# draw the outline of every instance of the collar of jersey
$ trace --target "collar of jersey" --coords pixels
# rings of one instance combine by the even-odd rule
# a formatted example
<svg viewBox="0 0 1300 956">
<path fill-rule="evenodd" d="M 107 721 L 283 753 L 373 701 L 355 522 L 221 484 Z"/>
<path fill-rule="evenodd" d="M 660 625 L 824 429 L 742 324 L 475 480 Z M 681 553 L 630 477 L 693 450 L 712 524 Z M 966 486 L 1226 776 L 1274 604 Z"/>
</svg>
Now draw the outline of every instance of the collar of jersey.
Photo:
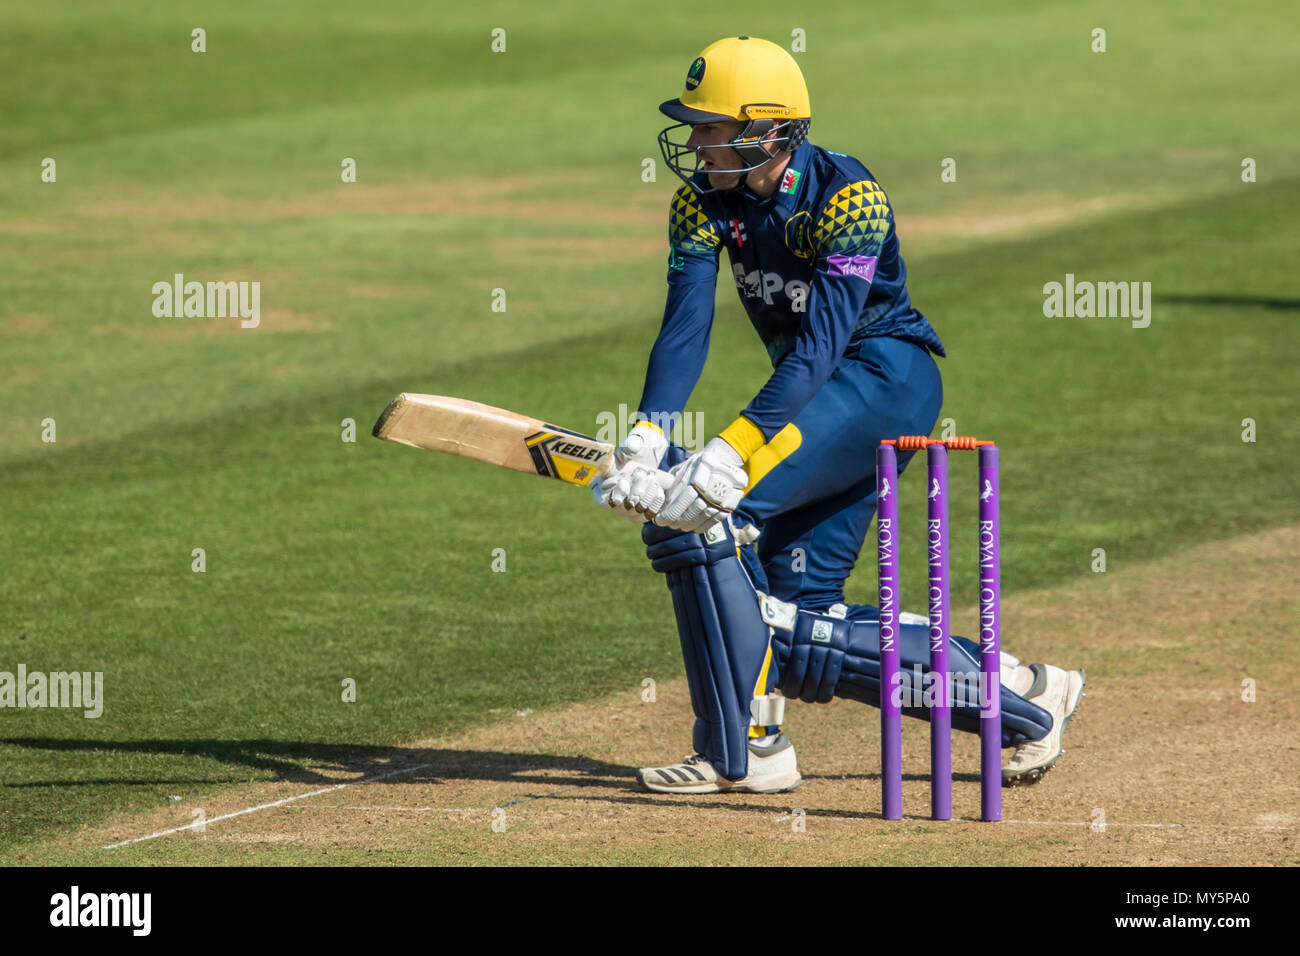
<svg viewBox="0 0 1300 956">
<path fill-rule="evenodd" d="M 785 211 L 790 212 L 797 208 L 799 197 L 804 193 L 807 176 L 807 169 L 810 163 L 812 146 L 806 142 L 797 148 L 786 167 L 786 172 L 793 170 L 799 173 L 799 180 L 792 194 L 782 193 L 779 188 L 769 197 L 760 197 L 743 187 L 711 194 L 720 197 L 724 197 L 728 200 L 740 199 L 757 204 L 772 202 Z"/>
<path fill-rule="evenodd" d="M 807 180 L 807 173 L 811 158 L 813 148 L 809 143 L 805 142 L 796 149 L 786 167 L 786 173 L 792 170 L 799 173 L 799 179 L 792 193 L 787 194 L 780 191 L 779 187 L 770 198 L 783 210 L 790 212 L 797 208 L 799 199 L 805 192 Z"/>
</svg>

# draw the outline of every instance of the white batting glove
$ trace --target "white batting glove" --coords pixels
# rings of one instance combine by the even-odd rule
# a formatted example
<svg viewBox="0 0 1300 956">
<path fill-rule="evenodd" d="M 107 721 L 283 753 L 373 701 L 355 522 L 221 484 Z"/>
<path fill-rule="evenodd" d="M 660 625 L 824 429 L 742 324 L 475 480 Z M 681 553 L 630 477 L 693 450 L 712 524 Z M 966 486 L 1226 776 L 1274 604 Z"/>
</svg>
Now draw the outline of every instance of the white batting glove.
<svg viewBox="0 0 1300 956">
<path fill-rule="evenodd" d="M 597 493 L 597 501 L 614 511 L 638 522 L 642 522 L 653 517 L 664 503 L 666 490 L 675 481 L 668 472 L 648 469 L 635 465 L 623 466 L 616 475 L 605 477 L 602 490 Z"/>
<path fill-rule="evenodd" d="M 636 464 L 651 470 L 657 469 L 660 461 L 667 450 L 669 443 L 667 438 L 659 427 L 646 420 L 640 420 L 634 426 L 622 443 L 615 451 L 615 460 L 618 465 Z"/>
<path fill-rule="evenodd" d="M 610 498 L 610 506 L 653 516 L 664 504 L 667 489 L 673 482 L 673 477 L 667 472 L 634 467 L 622 472 L 616 482 Z"/>
<path fill-rule="evenodd" d="M 671 470 L 674 482 L 667 492 L 666 499 L 653 518 L 655 524 L 690 532 L 704 532 L 721 516 L 734 509 L 743 497 L 748 481 L 742 457 L 722 438 L 713 438 L 700 453 L 692 456 Z"/>
<path fill-rule="evenodd" d="M 647 521 L 647 512 L 652 514 L 663 501 L 663 487 L 668 483 L 666 476 L 656 477 L 658 464 L 668 446 L 668 441 L 662 430 L 643 419 L 638 422 L 614 453 L 614 460 L 609 471 L 592 485 L 594 499 L 597 505 L 609 508 L 638 523 Z"/>
</svg>

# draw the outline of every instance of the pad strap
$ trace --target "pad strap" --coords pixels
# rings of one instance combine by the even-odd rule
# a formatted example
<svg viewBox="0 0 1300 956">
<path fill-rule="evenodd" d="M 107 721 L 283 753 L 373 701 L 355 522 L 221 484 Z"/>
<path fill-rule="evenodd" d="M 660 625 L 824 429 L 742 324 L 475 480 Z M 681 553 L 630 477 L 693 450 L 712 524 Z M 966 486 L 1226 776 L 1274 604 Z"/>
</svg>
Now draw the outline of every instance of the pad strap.
<svg viewBox="0 0 1300 956">
<path fill-rule="evenodd" d="M 848 619 L 805 610 L 760 594 L 763 619 L 773 628 L 772 645 L 777 688 L 785 697 L 823 704 L 836 696 L 880 707 L 878 609 L 859 605 L 849 610 Z M 905 715 L 927 720 L 936 682 L 929 681 L 929 620 L 922 615 L 900 615 L 900 686 L 896 689 Z M 952 727 L 975 734 L 980 728 L 980 667 L 978 646 L 967 638 L 952 636 L 950 643 Z M 1053 727 L 1050 713 L 1003 686 L 1000 693 L 1003 748 L 1043 738 Z"/>
</svg>

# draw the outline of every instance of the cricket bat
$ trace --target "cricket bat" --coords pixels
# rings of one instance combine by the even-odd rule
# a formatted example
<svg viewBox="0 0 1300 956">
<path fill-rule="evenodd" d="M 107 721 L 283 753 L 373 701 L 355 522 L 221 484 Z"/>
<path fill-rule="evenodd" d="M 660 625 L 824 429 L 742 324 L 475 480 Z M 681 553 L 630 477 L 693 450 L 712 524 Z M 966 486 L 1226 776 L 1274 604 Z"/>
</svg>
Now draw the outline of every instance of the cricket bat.
<svg viewBox="0 0 1300 956">
<path fill-rule="evenodd" d="M 402 393 L 387 407 L 374 426 L 372 434 L 379 439 L 468 458 L 529 474 L 534 474 L 585 487 L 607 471 L 613 462 L 614 445 L 516 413 L 469 400 L 434 395 Z"/>
</svg>

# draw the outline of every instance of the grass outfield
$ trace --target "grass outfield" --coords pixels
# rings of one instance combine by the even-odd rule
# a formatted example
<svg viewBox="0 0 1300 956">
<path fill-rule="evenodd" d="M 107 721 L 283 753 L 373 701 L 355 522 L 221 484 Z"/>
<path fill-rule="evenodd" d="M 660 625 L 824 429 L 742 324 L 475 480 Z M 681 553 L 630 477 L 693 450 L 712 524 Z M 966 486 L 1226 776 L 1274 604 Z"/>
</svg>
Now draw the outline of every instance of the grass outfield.
<svg viewBox="0 0 1300 956">
<path fill-rule="evenodd" d="M 642 184 L 639 161 L 653 154 L 657 102 L 672 95 L 695 49 L 739 27 L 715 12 L 667 4 L 663 23 L 691 23 L 690 32 L 649 30 L 602 5 L 479 5 L 472 10 L 378 3 L 321 14 L 306 3 L 226 4 L 218 14 L 142 4 L 87 3 L 0 9 L 0 422 L 3 546 L 0 550 L 0 670 L 103 670 L 107 705 L 97 721 L 56 710 L 0 710 L 0 860 L 35 857 L 60 832 L 231 782 L 315 779 L 309 766 L 352 748 L 385 747 L 635 685 L 646 674 L 681 670 L 668 597 L 642 556 L 634 527 L 593 509 L 580 491 L 372 441 L 365 431 L 398 390 L 467 396 L 592 431 L 599 412 L 636 401 L 662 306 L 668 172 Z M 1285 3 L 1242 5 L 1228 19 L 1181 7 L 1005 3 L 999 12 L 942 7 L 899 24 L 864 23 L 860 4 L 823 5 L 794 24 L 807 30 L 816 143 L 862 155 L 895 201 L 915 299 L 947 342 L 945 416 L 1004 445 L 1004 587 L 1014 594 L 1089 576 L 1095 548 L 1106 548 L 1109 573 L 1210 540 L 1296 521 L 1293 392 L 1300 136 L 1289 121 L 1295 11 Z M 768 366 L 731 290 L 722 287 L 710 364 L 691 402 L 712 435 L 758 390 Z M 226 321 L 154 319 L 149 288 L 173 275 L 262 282 L 263 327 L 242 332 Z M 1152 326 L 1135 330 L 1123 319 L 1045 319 L 1041 287 L 1066 275 L 1153 283 Z M 792 29 L 787 4 L 758 4 L 743 29 L 780 40 Z M 920 539 L 910 550 L 904 594 L 920 595 Z M 1089 30 L 1108 28 L 1110 53 L 1088 54 Z M 193 25 L 208 29 L 208 54 L 187 52 Z M 491 27 L 508 29 L 508 53 L 487 53 Z M 850 597 L 870 601 L 870 569 L 850 582 Z M 339 183 L 341 157 L 358 159 L 359 183 Z M 939 161 L 958 158 L 958 183 L 939 183 Z M 38 182 L 42 157 L 58 160 L 58 184 Z M 1259 160 L 1259 183 L 1240 182 L 1241 157 Z M 339 701 L 344 678 L 357 680 L 357 703 Z M 507 312 L 489 310 L 495 287 L 508 290 Z M 1241 442 L 1242 419 L 1256 420 L 1258 443 Z M 57 421 L 57 443 L 39 441 L 44 418 Z M 491 572 L 492 549 L 505 548 L 507 572 Z M 345 418 L 357 422 L 357 442 L 339 440 Z M 206 573 L 189 570 L 197 547 L 207 551 Z M 1006 636 L 1009 649 L 1034 647 L 1028 634 Z"/>
<path fill-rule="evenodd" d="M 1300 563 L 1300 524 L 1195 545 L 1115 574 L 1080 576 L 1059 587 L 1016 592 L 1002 606 L 1008 633 L 1029 634 L 1042 657 L 1086 663 L 1090 694 L 1068 730 L 1068 752 L 1043 785 L 1005 789 L 1003 824 L 979 824 L 978 741 L 972 735 L 954 735 L 954 823 L 929 821 L 928 727 L 917 720 L 903 724 L 904 821 L 879 819 L 879 774 L 870 766 L 877 713 L 850 701 L 791 706 L 788 715 L 806 785 L 792 794 L 683 797 L 635 792 L 629 784 L 635 766 L 660 761 L 684 740 L 690 720 L 689 694 L 677 668 L 652 672 L 659 680 L 653 703 L 631 682 L 605 697 L 505 717 L 491 723 L 390 747 L 318 747 L 308 775 L 186 789 L 183 802 L 169 802 L 43 841 L 38 852 L 18 857 L 70 864 L 167 865 L 465 863 L 496 865 L 583 864 L 1091 865 L 1197 866 L 1296 864 L 1293 773 L 1277 755 L 1292 746 L 1288 730 L 1300 716 L 1300 671 L 1287 664 L 1290 637 L 1280 625 L 1300 611 L 1300 593 L 1276 588 L 1271 569 Z M 1248 704 L 1239 697 L 1241 674 L 1260 674 L 1257 699 Z M 196 808 L 211 822 L 201 831 L 189 830 Z M 1093 830 L 1099 808 L 1105 813 L 1105 834 Z M 253 765 L 253 751 L 231 758 Z"/>
</svg>

